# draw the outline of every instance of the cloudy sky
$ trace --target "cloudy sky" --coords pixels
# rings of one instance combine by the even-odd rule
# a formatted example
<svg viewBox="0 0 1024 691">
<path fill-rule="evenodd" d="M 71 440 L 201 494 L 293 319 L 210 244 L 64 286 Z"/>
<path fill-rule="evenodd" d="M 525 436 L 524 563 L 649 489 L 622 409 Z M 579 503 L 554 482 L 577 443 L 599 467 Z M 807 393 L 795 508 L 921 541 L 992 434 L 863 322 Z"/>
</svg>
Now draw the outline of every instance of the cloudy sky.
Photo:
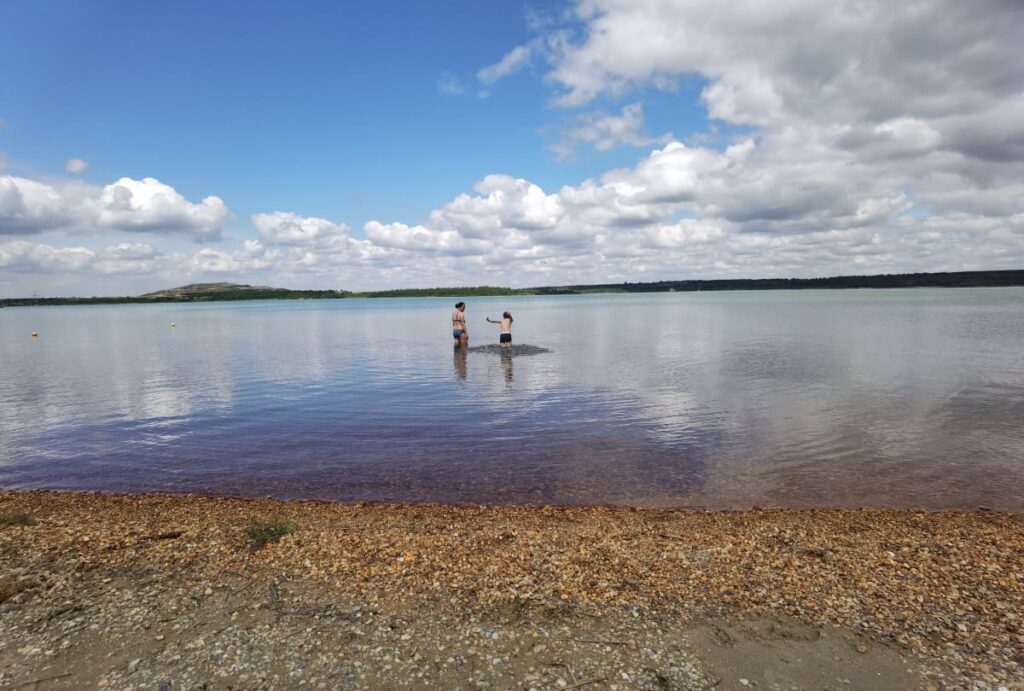
<svg viewBox="0 0 1024 691">
<path fill-rule="evenodd" d="M 0 11 L 0 296 L 138 293 L 203 279 L 295 287 L 360 289 L 490 284 L 518 286 L 692 278 L 797 276 L 1024 267 L 1024 3 L 1019 0 L 733 0 L 578 0 L 573 3 L 456 2 L 164 3 L 9 0 Z"/>
</svg>

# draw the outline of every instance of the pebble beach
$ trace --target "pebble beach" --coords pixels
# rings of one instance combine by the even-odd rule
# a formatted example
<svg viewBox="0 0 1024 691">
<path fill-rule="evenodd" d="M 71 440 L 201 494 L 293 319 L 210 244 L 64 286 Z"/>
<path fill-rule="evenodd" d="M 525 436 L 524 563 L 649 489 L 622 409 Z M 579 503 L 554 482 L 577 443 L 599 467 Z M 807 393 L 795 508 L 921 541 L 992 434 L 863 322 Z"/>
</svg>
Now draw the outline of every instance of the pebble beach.
<svg viewBox="0 0 1024 691">
<path fill-rule="evenodd" d="M 982 688 L 1021 688 L 1024 668 L 1024 517 L 989 511 L 804 510 L 682 511 L 587 507 L 503 507 L 347 504 L 308 501 L 32 491 L 0 493 L 0 682 L 2 688 L 623 688 Z M 257 547 L 250 532 L 254 521 L 278 521 L 288 533 Z"/>
</svg>

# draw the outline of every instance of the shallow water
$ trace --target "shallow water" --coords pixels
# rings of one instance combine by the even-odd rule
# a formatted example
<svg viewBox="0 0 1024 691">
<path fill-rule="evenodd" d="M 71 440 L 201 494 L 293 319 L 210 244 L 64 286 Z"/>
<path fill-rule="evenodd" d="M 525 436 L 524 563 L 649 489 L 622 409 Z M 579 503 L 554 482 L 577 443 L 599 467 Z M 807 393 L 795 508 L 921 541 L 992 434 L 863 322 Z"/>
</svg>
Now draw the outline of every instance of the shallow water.
<svg viewBox="0 0 1024 691">
<path fill-rule="evenodd" d="M 528 503 L 607 503 L 656 506 L 830 505 L 1024 508 L 1024 288 L 687 293 L 470 299 L 467 314 L 472 347 L 453 350 L 449 320 L 453 298 L 15 308 L 0 309 L 0 487 L 178 491 L 339 499 Z M 547 349 L 538 355 L 475 351 L 497 341 L 497 328 L 483 321 L 507 309 L 515 314 L 514 345 Z"/>
</svg>

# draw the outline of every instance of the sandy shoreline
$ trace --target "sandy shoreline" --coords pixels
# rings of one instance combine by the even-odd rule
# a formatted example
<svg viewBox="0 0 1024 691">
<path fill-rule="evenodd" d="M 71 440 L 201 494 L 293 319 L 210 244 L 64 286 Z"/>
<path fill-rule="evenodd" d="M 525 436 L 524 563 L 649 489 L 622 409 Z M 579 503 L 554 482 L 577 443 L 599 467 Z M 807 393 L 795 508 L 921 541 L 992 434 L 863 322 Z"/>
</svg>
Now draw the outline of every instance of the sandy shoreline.
<svg viewBox="0 0 1024 691">
<path fill-rule="evenodd" d="M 427 505 L 363 505 L 158 495 L 111 495 L 59 492 L 0 492 L 0 514 L 25 513 L 35 524 L 0 527 L 0 687 L 75 688 L 311 688 L 399 686 L 481 688 L 766 688 L 944 687 L 967 679 L 1009 686 L 1024 679 L 1024 516 L 998 513 L 855 510 L 666 511 L 601 508 L 488 508 Z M 243 529 L 250 520 L 276 517 L 294 523 L 295 532 L 257 551 L 250 547 Z"/>
</svg>

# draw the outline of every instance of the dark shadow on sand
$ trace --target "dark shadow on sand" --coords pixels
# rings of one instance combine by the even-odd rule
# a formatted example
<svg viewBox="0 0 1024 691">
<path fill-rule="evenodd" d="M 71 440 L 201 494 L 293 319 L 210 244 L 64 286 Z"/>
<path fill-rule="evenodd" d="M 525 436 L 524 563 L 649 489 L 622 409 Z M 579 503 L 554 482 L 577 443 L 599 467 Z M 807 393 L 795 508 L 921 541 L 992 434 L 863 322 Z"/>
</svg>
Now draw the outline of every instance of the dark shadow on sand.
<svg viewBox="0 0 1024 691">
<path fill-rule="evenodd" d="M 503 348 L 497 344 L 487 344 L 489 345 L 476 346 L 466 349 L 466 352 L 473 353 L 500 354 L 500 355 L 521 356 L 537 355 L 551 352 L 550 350 L 540 347 L 527 344 L 515 344 Z"/>
</svg>

